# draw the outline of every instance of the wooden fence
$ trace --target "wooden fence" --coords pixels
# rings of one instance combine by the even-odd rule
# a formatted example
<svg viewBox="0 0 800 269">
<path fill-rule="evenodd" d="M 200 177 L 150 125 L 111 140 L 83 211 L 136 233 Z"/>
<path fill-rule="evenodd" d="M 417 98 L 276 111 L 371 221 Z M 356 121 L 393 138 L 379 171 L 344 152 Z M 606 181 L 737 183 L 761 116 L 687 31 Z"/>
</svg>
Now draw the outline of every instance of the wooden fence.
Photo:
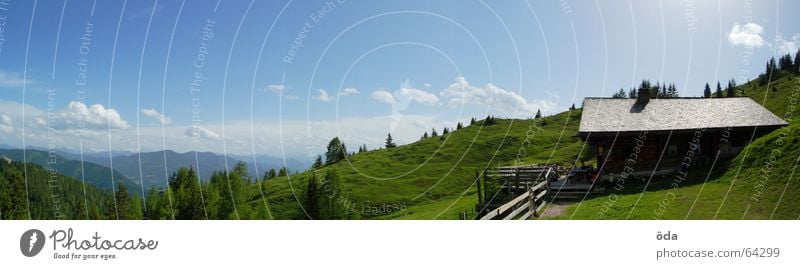
<svg viewBox="0 0 800 269">
<path fill-rule="evenodd" d="M 512 191 L 521 188 L 526 189 L 523 193 L 513 198 L 508 202 L 496 208 L 486 212 L 480 219 L 482 220 L 501 219 L 507 220 L 514 219 L 528 219 L 532 217 L 538 217 L 546 205 L 546 196 L 549 195 L 549 184 L 552 179 L 559 177 L 552 167 L 541 167 L 531 166 L 529 167 L 502 167 L 486 173 L 490 176 L 498 176 L 504 179 L 504 187 Z"/>
</svg>

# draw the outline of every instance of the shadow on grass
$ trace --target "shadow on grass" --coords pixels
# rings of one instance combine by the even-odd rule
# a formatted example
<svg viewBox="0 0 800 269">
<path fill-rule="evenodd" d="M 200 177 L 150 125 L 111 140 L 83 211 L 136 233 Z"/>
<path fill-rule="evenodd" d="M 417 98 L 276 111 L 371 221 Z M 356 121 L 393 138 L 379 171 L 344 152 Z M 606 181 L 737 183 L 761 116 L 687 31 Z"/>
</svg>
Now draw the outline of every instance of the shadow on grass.
<svg viewBox="0 0 800 269">
<path fill-rule="evenodd" d="M 594 196 L 590 198 L 600 197 L 611 194 L 621 195 L 636 194 L 644 192 L 651 192 L 676 188 L 676 183 L 678 188 L 688 187 L 717 180 L 727 171 L 731 164 L 731 158 L 718 160 L 711 171 L 711 163 L 700 165 L 682 172 L 676 172 L 671 174 L 654 176 L 632 177 L 628 177 L 623 184 L 607 183 L 606 188 L 605 195 Z"/>
</svg>

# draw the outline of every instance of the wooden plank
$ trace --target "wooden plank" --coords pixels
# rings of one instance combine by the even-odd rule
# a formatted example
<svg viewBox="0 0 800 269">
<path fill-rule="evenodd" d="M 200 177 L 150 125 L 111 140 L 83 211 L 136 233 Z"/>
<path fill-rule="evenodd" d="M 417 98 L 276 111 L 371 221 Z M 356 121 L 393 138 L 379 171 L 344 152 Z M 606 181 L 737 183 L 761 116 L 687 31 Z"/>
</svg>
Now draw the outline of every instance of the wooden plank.
<svg viewBox="0 0 800 269">
<path fill-rule="evenodd" d="M 543 187 L 545 187 L 546 184 L 548 184 L 547 181 L 543 181 L 531 188 L 532 191 L 535 191 Z"/>
<path fill-rule="evenodd" d="M 528 211 L 519 218 L 520 220 L 524 220 L 531 219 L 529 218 L 533 215 L 533 211 L 529 211 L 531 210 Z"/>
<path fill-rule="evenodd" d="M 529 209 L 527 205 L 524 205 L 519 207 L 510 213 L 505 217 L 504 216 L 503 220 L 509 220 L 513 219 L 518 215 L 519 215 Z"/>
<path fill-rule="evenodd" d="M 538 194 L 534 197 L 534 201 L 538 201 L 539 200 L 544 196 L 547 194 L 547 190 L 543 191 Z"/>
<path fill-rule="evenodd" d="M 530 194 L 530 191 L 528 191 L 518 196 L 505 204 L 502 205 L 496 209 L 492 211 L 483 217 L 482 220 L 489 219 L 491 219 L 499 215 L 500 215 L 511 208 L 512 208 L 517 204 L 527 199 Z"/>
<path fill-rule="evenodd" d="M 536 209 L 534 212 L 534 216 L 539 217 L 540 215 L 541 210 L 545 207 L 546 203 L 547 202 L 542 202 Z"/>
</svg>

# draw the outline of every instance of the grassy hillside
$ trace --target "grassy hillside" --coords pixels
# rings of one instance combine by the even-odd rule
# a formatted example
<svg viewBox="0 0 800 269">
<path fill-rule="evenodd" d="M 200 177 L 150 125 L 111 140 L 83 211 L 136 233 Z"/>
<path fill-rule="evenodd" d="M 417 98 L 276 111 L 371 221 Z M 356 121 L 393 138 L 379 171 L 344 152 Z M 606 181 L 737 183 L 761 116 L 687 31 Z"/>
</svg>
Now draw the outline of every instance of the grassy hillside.
<svg viewBox="0 0 800 269">
<path fill-rule="evenodd" d="M 479 121 L 475 124 L 452 132 L 443 139 L 439 136 L 390 149 L 380 149 L 354 155 L 343 161 L 324 167 L 320 173 L 328 169 L 335 169 L 340 175 L 346 198 L 342 203 L 351 208 L 350 217 L 369 219 L 457 219 L 461 211 L 472 211 L 476 202 L 475 173 L 485 168 L 510 164 L 518 160 L 523 163 L 572 162 L 578 155 L 583 145 L 575 136 L 580 120 L 580 109 L 546 117 L 542 120 L 511 120 L 499 119 L 492 125 Z M 300 197 L 312 172 L 299 174 L 267 180 L 265 188 L 273 217 L 280 219 L 305 218 L 296 197 Z M 255 196 L 253 203 L 258 203 L 260 196 Z"/>
<path fill-rule="evenodd" d="M 640 193 L 643 188 L 642 183 L 634 183 L 627 186 L 623 190 L 606 196 L 584 201 L 568 208 L 566 214 L 558 218 L 571 219 L 752 219 L 800 219 L 800 181 L 795 173 L 800 155 L 800 124 L 795 121 L 800 113 L 794 106 L 800 96 L 800 79 L 797 75 L 784 74 L 781 78 L 767 85 L 759 85 L 755 80 L 738 88 L 744 90 L 744 95 L 749 96 L 780 117 L 788 121 L 790 125 L 758 139 L 749 145 L 736 157 L 732 160 L 720 163 L 711 171 L 707 168 L 700 168 L 690 171 L 687 181 L 681 183 L 679 189 L 669 186 L 675 177 L 668 177 L 648 187 L 644 193 Z"/>
</svg>

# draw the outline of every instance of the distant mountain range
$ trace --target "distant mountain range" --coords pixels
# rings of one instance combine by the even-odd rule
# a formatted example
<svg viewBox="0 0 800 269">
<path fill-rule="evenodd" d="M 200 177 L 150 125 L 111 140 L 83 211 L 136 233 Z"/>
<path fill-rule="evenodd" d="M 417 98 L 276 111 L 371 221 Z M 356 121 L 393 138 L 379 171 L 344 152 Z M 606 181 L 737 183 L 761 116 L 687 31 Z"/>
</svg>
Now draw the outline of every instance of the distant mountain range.
<svg viewBox="0 0 800 269">
<path fill-rule="evenodd" d="M 79 154 L 62 150 L 55 150 L 57 158 L 55 168 L 59 173 L 81 180 L 80 165 L 84 160 L 84 174 L 87 182 L 104 189 L 110 189 L 110 167 L 113 167 L 115 180 L 122 180 L 130 190 L 140 190 L 140 182 L 146 188 L 153 186 L 160 188 L 166 187 L 170 175 L 182 166 L 190 166 L 194 168 L 202 181 L 208 180 L 213 172 L 232 169 L 237 162 L 242 161 L 248 164 L 249 176 L 253 178 L 261 178 L 268 169 L 278 169 L 284 166 L 284 159 L 265 155 L 256 155 L 254 163 L 252 156 L 229 155 L 226 157 L 215 153 L 190 151 L 185 153 L 179 153 L 170 150 L 151 152 L 145 152 L 140 154 L 127 152 L 113 152 L 112 154 L 99 152 Z M 48 151 L 28 148 L 28 162 L 34 162 L 47 168 Z M 311 165 L 311 160 L 301 161 L 286 158 L 285 165 L 290 171 L 301 171 L 306 169 Z M 0 149 L 0 156 L 5 156 L 13 160 L 22 161 L 22 149 Z"/>
<path fill-rule="evenodd" d="M 91 162 L 83 162 L 76 160 L 69 159 L 57 154 L 49 155 L 48 151 L 28 149 L 23 160 L 23 151 L 20 149 L 0 149 L 0 157 L 5 157 L 11 160 L 28 162 L 37 164 L 47 169 L 53 169 L 59 174 L 71 177 L 79 181 L 85 180 L 86 183 L 90 184 L 102 189 L 112 189 L 112 170 L 107 167 Z M 126 185 L 127 189 L 132 191 L 140 189 L 139 181 L 130 178 L 115 170 L 113 170 L 113 177 L 115 184 L 121 182 Z"/>
<path fill-rule="evenodd" d="M 232 156 L 227 157 L 209 152 L 198 152 L 192 151 L 184 153 L 179 153 L 169 150 L 163 151 L 149 152 L 124 156 L 117 156 L 112 158 L 92 156 L 88 157 L 84 156 L 84 160 L 100 164 L 108 167 L 112 167 L 128 177 L 138 179 L 140 174 L 145 186 L 152 186 L 161 187 L 165 186 L 169 176 L 181 166 L 190 166 L 194 168 L 202 181 L 208 180 L 213 172 L 232 169 L 237 162 L 242 161 L 248 163 L 249 176 L 256 178 L 261 178 L 265 172 L 271 169 L 278 169 L 283 166 L 283 159 L 271 157 L 261 157 L 256 159 L 258 166 L 258 176 L 256 172 L 256 167 L 251 158 Z M 291 159 L 287 161 L 287 168 L 292 171 L 299 170 L 305 170 L 310 164 Z"/>
</svg>

